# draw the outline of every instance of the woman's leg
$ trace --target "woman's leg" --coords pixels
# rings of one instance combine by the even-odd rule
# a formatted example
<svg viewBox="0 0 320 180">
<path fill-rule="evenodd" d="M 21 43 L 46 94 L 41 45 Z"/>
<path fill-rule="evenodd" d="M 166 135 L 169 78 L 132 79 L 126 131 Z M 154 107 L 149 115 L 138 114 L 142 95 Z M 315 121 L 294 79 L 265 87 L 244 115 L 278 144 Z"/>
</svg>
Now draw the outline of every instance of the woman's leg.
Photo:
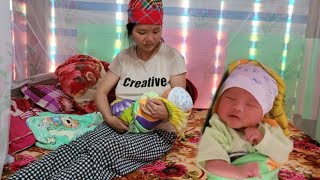
<svg viewBox="0 0 320 180">
<path fill-rule="evenodd" d="M 162 130 L 157 129 L 149 133 L 131 134 L 126 134 L 122 136 L 118 136 L 118 140 L 117 138 L 114 143 L 115 145 L 116 143 L 118 148 L 114 148 L 110 149 L 109 153 L 116 154 L 108 160 L 111 161 L 114 167 L 109 169 L 117 174 L 115 176 L 122 176 L 127 174 L 153 161 L 161 158 L 165 153 L 171 149 L 173 143 L 177 137 L 175 133 L 169 132 Z"/>
<path fill-rule="evenodd" d="M 80 156 L 87 151 L 91 143 L 95 143 L 95 141 L 103 136 L 105 137 L 112 132 L 104 131 L 107 129 L 103 128 L 102 123 L 94 130 L 84 134 L 76 140 L 71 142 L 70 144 L 64 145 L 60 147 L 56 150 L 46 155 L 39 160 L 31 163 L 26 167 L 18 171 L 7 179 L 20 179 L 18 180 L 25 179 L 29 180 L 42 179 L 48 179 L 52 176 L 70 165 L 74 161 L 82 157 Z"/>
<path fill-rule="evenodd" d="M 172 144 L 176 138 L 176 134 L 167 132 L 162 130 L 156 130 L 149 133 L 132 134 L 128 133 L 124 134 L 119 134 L 115 132 L 106 138 L 101 138 L 96 143 L 92 143 L 87 152 L 83 154 L 75 161 L 72 164 L 55 175 L 54 179 L 111 179 L 114 177 L 122 176 L 139 168 L 154 160 L 158 159 L 171 148 Z M 108 126 L 104 125 L 104 129 L 112 129 Z"/>
</svg>

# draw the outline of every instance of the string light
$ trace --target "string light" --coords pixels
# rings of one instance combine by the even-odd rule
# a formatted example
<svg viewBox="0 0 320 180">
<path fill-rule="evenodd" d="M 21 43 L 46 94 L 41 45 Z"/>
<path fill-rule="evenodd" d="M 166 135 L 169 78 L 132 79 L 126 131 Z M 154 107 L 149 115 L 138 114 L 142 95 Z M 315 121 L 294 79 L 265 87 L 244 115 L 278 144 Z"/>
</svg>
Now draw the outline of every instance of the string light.
<svg viewBox="0 0 320 180">
<path fill-rule="evenodd" d="M 183 1 L 182 2 L 182 7 L 184 8 L 184 12 L 182 18 L 181 16 L 182 29 L 181 34 L 182 38 L 182 42 L 180 50 L 181 53 L 184 57 L 186 61 L 186 65 L 188 61 L 187 60 L 186 54 L 187 50 L 187 45 L 186 41 L 188 36 L 188 25 L 189 19 L 188 14 L 189 4 L 189 0 L 185 0 Z"/>
<path fill-rule="evenodd" d="M 49 39 L 50 39 L 50 59 L 51 63 L 49 68 L 49 72 L 54 72 L 56 67 L 56 53 L 57 49 L 56 38 L 56 28 L 55 23 L 56 19 L 55 12 L 55 0 L 51 0 L 51 31 Z"/>
<path fill-rule="evenodd" d="M 256 43 L 258 40 L 258 34 L 259 18 L 258 13 L 259 15 L 261 5 L 260 0 L 256 0 L 254 4 L 254 16 L 252 22 L 251 36 L 250 38 L 251 42 L 251 46 L 249 50 L 249 58 L 251 59 L 255 59 L 256 55 Z"/>
<path fill-rule="evenodd" d="M 220 59 L 220 55 L 222 50 L 221 41 L 223 37 L 222 34 L 222 29 L 224 21 L 223 20 L 224 1 L 222 0 L 220 2 L 220 13 L 218 23 L 217 41 L 217 45 L 215 51 L 215 62 L 214 64 L 215 72 L 219 72 L 218 71 L 218 67 L 219 69 L 220 63 L 218 62 L 223 61 Z M 218 84 L 218 78 L 219 78 L 217 73 L 215 73 L 214 76 L 213 82 L 212 93 L 214 95 L 216 93 Z"/>
<path fill-rule="evenodd" d="M 114 50 L 113 59 L 121 50 L 122 44 L 121 39 L 122 29 L 123 13 L 121 11 L 121 5 L 123 4 L 123 0 L 118 0 L 116 1 L 117 5 L 116 20 L 116 39 L 114 45 Z"/>
<path fill-rule="evenodd" d="M 282 79 L 284 77 L 284 73 L 286 68 L 286 64 L 288 51 L 288 44 L 290 40 L 290 33 L 292 18 L 293 8 L 294 10 L 294 5 L 295 1 L 293 0 L 289 0 L 288 11 L 288 16 L 287 20 L 286 29 L 284 40 L 284 46 L 282 54 L 281 69 L 281 75 Z"/>
</svg>

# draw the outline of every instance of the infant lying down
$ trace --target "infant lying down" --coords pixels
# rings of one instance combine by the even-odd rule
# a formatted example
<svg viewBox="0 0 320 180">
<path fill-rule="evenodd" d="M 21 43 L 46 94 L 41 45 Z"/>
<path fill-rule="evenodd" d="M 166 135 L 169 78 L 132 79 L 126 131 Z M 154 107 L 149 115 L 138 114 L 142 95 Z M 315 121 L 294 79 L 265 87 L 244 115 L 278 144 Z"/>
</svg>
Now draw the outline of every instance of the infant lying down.
<svg viewBox="0 0 320 180">
<path fill-rule="evenodd" d="M 279 165 L 286 162 L 293 147 L 292 141 L 285 135 L 283 130 L 275 120 L 266 118 L 265 115 L 273 108 L 275 99 L 278 95 L 278 90 L 277 81 L 267 72 L 262 68 L 253 64 L 248 63 L 238 65 L 231 73 L 223 83 L 218 93 L 217 99 L 213 108 L 213 114 L 209 120 L 209 124 L 205 129 L 199 145 L 199 149 L 197 159 L 198 166 L 205 170 L 208 175 L 208 179 L 260 179 L 273 180 L 278 178 Z M 277 74 L 271 73 L 275 76 Z"/>
</svg>

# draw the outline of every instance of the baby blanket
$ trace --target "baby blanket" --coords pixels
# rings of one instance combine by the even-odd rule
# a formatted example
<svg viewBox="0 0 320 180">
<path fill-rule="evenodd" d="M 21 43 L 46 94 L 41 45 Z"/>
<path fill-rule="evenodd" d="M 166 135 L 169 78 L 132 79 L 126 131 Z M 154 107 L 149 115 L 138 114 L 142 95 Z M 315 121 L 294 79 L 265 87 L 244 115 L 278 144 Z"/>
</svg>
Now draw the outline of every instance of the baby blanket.
<svg viewBox="0 0 320 180">
<path fill-rule="evenodd" d="M 46 149 L 51 150 L 55 150 L 61 145 L 69 143 L 74 140 L 81 135 L 87 132 L 92 130 L 99 124 L 103 121 L 100 113 L 92 113 L 83 115 L 63 114 L 56 114 L 45 112 L 46 113 L 41 113 L 37 116 L 31 117 L 27 119 L 27 124 L 33 133 L 37 141 L 36 146 Z"/>
<path fill-rule="evenodd" d="M 260 174 L 261 174 L 261 178 L 256 178 L 258 177 L 252 178 L 246 178 L 246 180 L 250 180 L 267 179 L 274 180 L 278 179 L 278 176 L 277 175 L 279 171 L 279 168 L 278 168 L 280 165 L 273 161 L 269 158 L 259 153 L 251 153 L 239 158 L 231 163 L 237 166 L 245 164 L 250 162 L 254 162 L 259 164 Z M 218 176 L 212 174 L 208 174 L 208 180 L 231 180 L 231 179 Z"/>
</svg>

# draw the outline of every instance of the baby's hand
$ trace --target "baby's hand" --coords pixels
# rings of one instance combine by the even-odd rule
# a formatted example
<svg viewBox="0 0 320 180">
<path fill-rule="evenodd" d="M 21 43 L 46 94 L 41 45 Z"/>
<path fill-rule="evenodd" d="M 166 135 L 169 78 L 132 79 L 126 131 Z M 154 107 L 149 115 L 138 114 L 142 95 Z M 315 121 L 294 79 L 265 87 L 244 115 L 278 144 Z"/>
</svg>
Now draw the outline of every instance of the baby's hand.
<svg viewBox="0 0 320 180">
<path fill-rule="evenodd" d="M 255 145 L 258 144 L 259 144 L 263 137 L 263 135 L 257 127 L 249 127 L 245 129 L 245 139 L 251 143 Z"/>
<path fill-rule="evenodd" d="M 261 175 L 259 171 L 259 167 L 258 163 L 255 163 L 251 162 L 253 163 L 249 163 L 239 166 L 238 165 L 239 171 L 240 173 L 242 178 L 251 178 L 256 177 L 261 178 Z"/>
</svg>

